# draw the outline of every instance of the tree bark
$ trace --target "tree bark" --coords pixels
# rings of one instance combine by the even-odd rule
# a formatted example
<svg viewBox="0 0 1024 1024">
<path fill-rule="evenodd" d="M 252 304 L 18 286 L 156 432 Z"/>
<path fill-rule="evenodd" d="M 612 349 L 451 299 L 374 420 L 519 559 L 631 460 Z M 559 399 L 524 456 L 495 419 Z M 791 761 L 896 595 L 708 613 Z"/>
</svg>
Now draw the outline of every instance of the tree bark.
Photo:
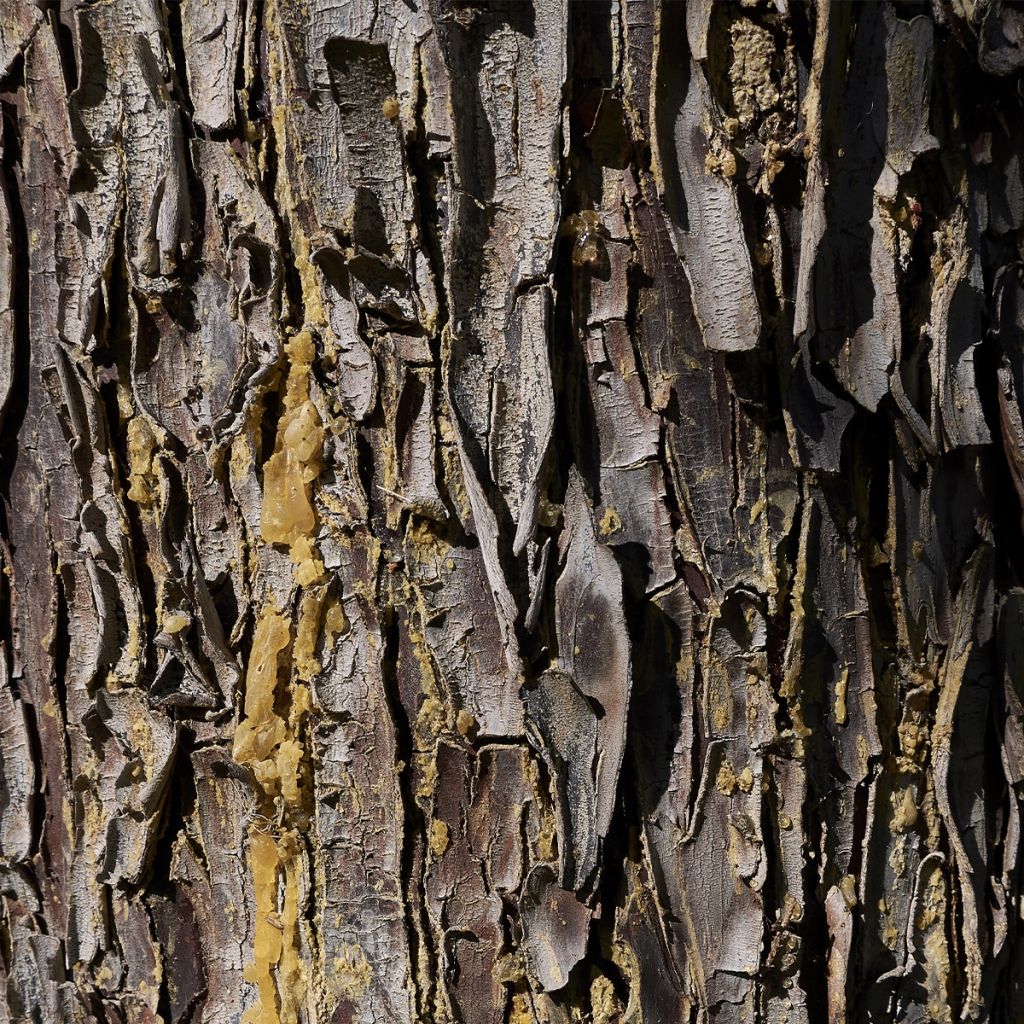
<svg viewBox="0 0 1024 1024">
<path fill-rule="evenodd" d="M 0 0 L 0 540 L 0 1021 L 37 1024 L 604 1024 L 1020 1021 L 1024 1015 L 1024 913 L 1019 862 L 1024 771 L 1024 260 L 1024 13 L 1001 0 L 913 2 L 454 0 Z"/>
</svg>

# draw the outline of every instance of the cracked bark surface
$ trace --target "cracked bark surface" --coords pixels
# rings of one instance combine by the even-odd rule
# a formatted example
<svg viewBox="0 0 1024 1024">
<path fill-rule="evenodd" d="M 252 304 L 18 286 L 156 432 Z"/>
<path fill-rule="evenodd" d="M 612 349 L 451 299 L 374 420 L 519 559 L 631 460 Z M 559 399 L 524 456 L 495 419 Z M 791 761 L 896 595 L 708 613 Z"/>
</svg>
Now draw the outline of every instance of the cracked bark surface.
<svg viewBox="0 0 1024 1024">
<path fill-rule="evenodd" d="M 824 0 L 180 0 L 7 0 L 0 10 L 0 1021 L 15 1024 L 610 1024 L 1020 1021 L 1024 1016 L 1021 794 L 1024 778 L 1024 13 L 1002 0 L 853 3 Z"/>
</svg>

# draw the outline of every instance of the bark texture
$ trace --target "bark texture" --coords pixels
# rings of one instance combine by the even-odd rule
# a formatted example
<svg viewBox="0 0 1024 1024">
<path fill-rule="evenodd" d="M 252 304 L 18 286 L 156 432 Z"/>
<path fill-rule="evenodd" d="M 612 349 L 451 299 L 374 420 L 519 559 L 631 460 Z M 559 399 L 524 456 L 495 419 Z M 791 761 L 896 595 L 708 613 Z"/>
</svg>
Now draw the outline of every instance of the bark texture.
<svg viewBox="0 0 1024 1024">
<path fill-rule="evenodd" d="M 28 1024 L 634 1024 L 1020 1021 L 1024 1016 L 1021 793 L 1024 786 L 1024 12 L 999 0 L 915 2 L 568 0 L 0 0 L 0 563 L 0 1020 Z"/>
</svg>

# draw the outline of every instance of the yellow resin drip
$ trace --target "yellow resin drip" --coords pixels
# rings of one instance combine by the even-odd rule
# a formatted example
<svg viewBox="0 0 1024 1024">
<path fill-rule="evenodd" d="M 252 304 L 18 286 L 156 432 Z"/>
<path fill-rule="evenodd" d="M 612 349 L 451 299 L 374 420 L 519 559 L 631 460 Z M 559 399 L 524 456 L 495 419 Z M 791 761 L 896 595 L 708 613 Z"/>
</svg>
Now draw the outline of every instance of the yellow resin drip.
<svg viewBox="0 0 1024 1024">
<path fill-rule="evenodd" d="M 278 679 L 282 652 L 293 655 L 290 621 L 277 612 L 267 612 L 257 624 L 246 679 L 245 717 L 236 730 L 233 748 L 234 760 L 251 768 L 263 796 L 263 811 L 269 813 L 276 804 L 287 818 L 302 822 L 302 765 L 305 750 L 300 738 L 301 720 L 311 704 L 309 688 L 300 681 L 288 687 L 289 704 L 286 713 L 278 712 Z M 300 1007 L 306 988 L 303 966 L 298 956 L 299 876 L 301 862 L 297 832 L 287 829 L 276 839 L 252 825 L 248 830 L 250 863 L 256 907 L 253 961 L 245 970 L 245 978 L 257 987 L 259 1000 L 244 1016 L 242 1024 L 297 1024 Z M 280 911 L 278 895 L 283 880 L 283 902 Z"/>
<path fill-rule="evenodd" d="M 848 718 L 847 705 L 848 683 L 849 671 L 847 667 L 844 667 L 840 678 L 835 685 L 835 720 L 838 725 L 846 725 Z"/>
<path fill-rule="evenodd" d="M 249 858 L 257 909 L 254 944 L 254 962 L 245 968 L 244 977 L 258 988 L 259 1002 L 247 1011 L 243 1018 L 243 1024 L 280 1024 L 273 970 L 281 958 L 283 939 L 277 913 L 277 875 L 279 860 L 277 844 L 273 838 L 250 828 L 249 833 Z"/>
<path fill-rule="evenodd" d="M 316 351 L 309 331 L 300 331 L 285 347 L 290 360 L 284 399 L 284 412 L 279 423 L 275 450 L 263 467 L 264 476 L 261 533 L 266 542 L 290 546 L 294 559 L 311 582 L 322 573 L 322 563 L 318 566 L 309 539 L 316 527 L 316 516 L 311 500 L 311 485 L 319 473 L 324 433 L 319 414 L 309 397 L 309 375 Z"/>
<path fill-rule="evenodd" d="M 304 594 L 300 602 L 296 630 L 296 636 L 292 651 L 293 660 L 298 678 L 303 681 L 308 682 L 321 671 L 322 666 L 316 655 L 316 645 L 321 633 L 321 615 L 323 603 L 322 587 L 320 593 L 314 592 Z"/>
<path fill-rule="evenodd" d="M 134 416 L 128 421 L 127 430 L 129 474 L 130 487 L 127 496 L 134 503 L 145 508 L 150 508 L 158 502 L 159 482 L 153 463 L 154 457 L 158 449 L 158 440 L 144 417 Z"/>
<path fill-rule="evenodd" d="M 447 851 L 450 841 L 449 829 L 446 823 L 440 820 L 434 820 L 431 826 L 429 836 L 429 847 L 435 859 L 441 857 Z"/>
<path fill-rule="evenodd" d="M 302 719 L 313 703 L 308 682 L 321 672 L 316 650 L 321 622 L 328 633 L 339 625 L 337 612 L 323 607 L 324 566 L 316 546 L 317 517 L 312 490 L 320 471 L 325 427 L 310 394 L 310 377 L 317 350 L 309 329 L 295 332 L 284 348 L 287 358 L 281 414 L 272 452 L 264 461 L 260 534 L 265 543 L 287 547 L 294 566 L 293 581 L 296 588 L 315 588 L 320 591 L 300 593 L 295 621 L 275 610 L 264 611 L 256 626 L 246 683 L 245 717 L 235 732 L 234 757 L 253 771 L 262 797 L 259 808 L 265 824 L 249 828 L 250 858 L 257 913 L 253 961 L 246 969 L 246 978 L 258 987 L 258 1001 L 244 1016 L 242 1024 L 298 1024 L 308 993 L 317 991 L 317 968 L 299 959 L 304 862 L 303 834 L 308 824 L 308 765 Z M 293 190 L 293 167 L 284 165 L 277 177 L 276 195 L 290 234 L 293 262 L 301 283 L 301 316 L 322 336 L 327 360 L 331 358 L 332 337 L 309 241 L 297 212 L 302 200 Z M 278 2 L 269 0 L 265 8 L 272 103 L 272 128 L 278 154 L 294 152 L 294 131 L 279 86 L 288 80 Z M 250 449 L 231 451 L 241 477 L 258 457 Z M 265 834 L 267 818 L 276 822 L 272 837 Z M 288 303 L 283 313 L 289 320 L 296 310 Z"/>
<path fill-rule="evenodd" d="M 255 632 L 246 680 L 245 717 L 236 730 L 233 748 L 233 757 L 238 763 L 250 766 L 265 794 L 272 797 L 278 792 L 280 775 L 274 753 L 286 738 L 287 723 L 274 709 L 278 672 L 278 657 L 291 640 L 289 622 L 280 614 L 270 613 L 260 620 Z"/>
<path fill-rule="evenodd" d="M 278 968 L 279 995 L 281 1004 L 280 1017 L 282 1024 L 297 1024 L 300 1018 L 300 1008 L 306 991 L 305 974 L 303 965 L 298 955 L 299 943 L 299 877 L 300 861 L 298 840 L 295 832 L 290 832 L 278 843 L 278 852 L 284 877 L 284 903 L 281 915 L 282 937 L 282 950 Z"/>
<path fill-rule="evenodd" d="M 242 1024 L 298 1024 L 301 1001 L 305 993 L 305 978 L 302 964 L 297 954 L 299 905 L 298 868 L 299 864 L 297 839 L 294 832 L 287 832 L 278 840 L 251 827 L 249 833 L 249 853 L 257 911 L 256 915 L 253 962 L 245 968 L 244 977 L 257 987 L 260 1000 L 243 1015 Z M 283 908 L 278 912 L 278 888 L 282 876 L 284 881 Z"/>
</svg>

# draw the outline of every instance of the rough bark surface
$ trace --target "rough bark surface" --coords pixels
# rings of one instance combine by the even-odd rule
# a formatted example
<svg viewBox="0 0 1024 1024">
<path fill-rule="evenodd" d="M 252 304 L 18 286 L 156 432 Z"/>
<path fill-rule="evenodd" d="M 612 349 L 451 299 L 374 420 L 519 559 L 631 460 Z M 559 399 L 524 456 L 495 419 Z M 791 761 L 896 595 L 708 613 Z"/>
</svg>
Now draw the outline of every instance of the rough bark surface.
<svg viewBox="0 0 1024 1024">
<path fill-rule="evenodd" d="M 0 0 L 0 1021 L 21 1024 L 623 1024 L 1021 1021 L 1024 1015 L 1021 792 L 1024 784 L 1024 12 L 1008 3 L 650 0 Z"/>
</svg>

